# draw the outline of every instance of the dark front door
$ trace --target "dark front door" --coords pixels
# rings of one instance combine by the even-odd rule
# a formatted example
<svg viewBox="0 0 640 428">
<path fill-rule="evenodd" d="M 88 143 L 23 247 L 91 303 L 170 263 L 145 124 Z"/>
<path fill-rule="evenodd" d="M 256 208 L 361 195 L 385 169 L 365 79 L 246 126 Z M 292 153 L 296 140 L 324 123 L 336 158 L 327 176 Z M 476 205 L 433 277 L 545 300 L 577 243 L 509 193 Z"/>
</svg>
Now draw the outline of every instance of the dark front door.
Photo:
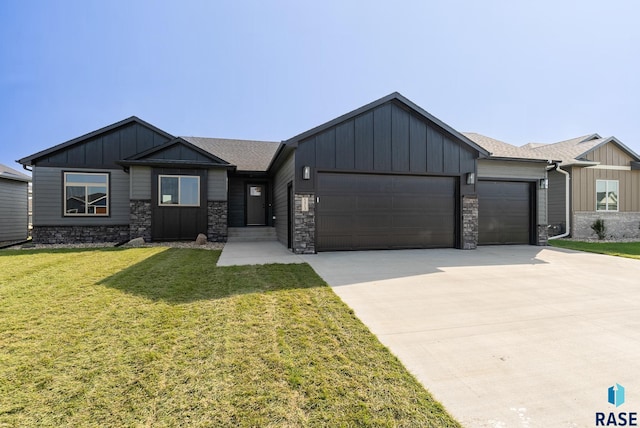
<svg viewBox="0 0 640 428">
<path fill-rule="evenodd" d="M 440 177 L 352 174 L 343 173 L 319 173 L 318 177 L 317 234 L 317 251 L 413 248 L 446 248 L 455 246 L 456 230 L 456 179 L 451 177 Z"/>
<path fill-rule="evenodd" d="M 528 182 L 486 181 L 480 180 L 477 185 L 479 209 L 478 215 L 479 219 L 479 245 L 514 244 L 530 244 L 532 240 L 532 210 L 533 204 L 532 199 L 532 184 Z"/>
<path fill-rule="evenodd" d="M 262 226 L 266 225 L 266 186 L 263 184 L 247 184 L 246 196 L 247 200 L 246 204 L 247 210 L 247 226 Z"/>
</svg>

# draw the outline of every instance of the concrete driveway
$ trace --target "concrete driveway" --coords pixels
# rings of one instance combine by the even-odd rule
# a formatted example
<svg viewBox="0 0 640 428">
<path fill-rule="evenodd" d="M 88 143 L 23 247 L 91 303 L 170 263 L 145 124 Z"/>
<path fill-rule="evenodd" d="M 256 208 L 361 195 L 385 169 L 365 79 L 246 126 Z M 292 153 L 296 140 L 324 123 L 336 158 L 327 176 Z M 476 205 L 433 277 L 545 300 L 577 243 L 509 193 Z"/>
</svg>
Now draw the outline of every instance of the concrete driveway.
<svg viewBox="0 0 640 428">
<path fill-rule="evenodd" d="M 640 412 L 640 261 L 557 249 L 528 246 L 479 247 L 476 251 L 446 250 L 421 250 L 324 253 L 303 257 L 332 287 L 370 329 L 462 424 L 469 427 L 594 427 L 596 412 Z M 626 388 L 626 402 L 617 408 L 607 402 L 607 389 L 617 383 Z"/>
</svg>

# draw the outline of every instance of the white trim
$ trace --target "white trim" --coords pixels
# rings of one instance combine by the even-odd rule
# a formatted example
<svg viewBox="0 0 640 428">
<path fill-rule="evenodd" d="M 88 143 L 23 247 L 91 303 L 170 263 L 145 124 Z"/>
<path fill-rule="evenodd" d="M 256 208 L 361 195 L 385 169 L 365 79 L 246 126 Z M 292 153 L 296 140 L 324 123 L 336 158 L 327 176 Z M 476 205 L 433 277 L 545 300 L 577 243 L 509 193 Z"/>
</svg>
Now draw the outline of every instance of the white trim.
<svg viewBox="0 0 640 428">
<path fill-rule="evenodd" d="M 585 167 L 588 169 L 611 170 L 630 171 L 631 171 L 631 167 L 630 166 L 626 166 L 606 165 L 596 165 L 592 166 Z"/>
<path fill-rule="evenodd" d="M 620 185 L 619 180 L 597 179 L 595 188 L 596 194 L 595 202 L 596 206 L 595 208 L 596 212 L 619 212 L 620 208 Z M 616 194 L 618 198 L 616 205 L 617 208 L 615 210 L 611 209 L 608 209 L 608 202 L 606 209 L 598 209 L 598 201 L 597 196 L 598 192 L 597 188 L 598 186 L 598 182 L 605 182 L 605 192 L 608 199 L 609 189 L 609 182 L 615 182 L 617 187 Z"/>
<path fill-rule="evenodd" d="M 200 199 L 201 200 L 200 192 L 201 194 L 201 184 L 199 175 L 178 175 L 166 174 L 164 175 L 158 175 L 158 206 L 167 207 L 201 207 Z M 197 180 L 198 186 L 197 190 L 198 202 L 197 204 L 180 204 L 181 197 L 180 192 L 181 187 L 180 184 L 182 178 L 196 178 Z M 162 178 L 178 178 L 178 204 L 166 204 L 162 203 L 162 188 L 161 184 Z"/>
<path fill-rule="evenodd" d="M 108 217 L 110 214 L 109 204 L 110 200 L 109 188 L 110 174 L 102 172 L 74 171 L 65 171 L 63 174 L 63 186 L 64 190 L 63 209 L 63 215 L 66 217 Z M 67 187 L 85 187 L 85 197 L 89 197 L 88 190 L 89 187 L 103 187 L 106 189 L 105 196 L 92 201 L 90 202 L 94 203 L 102 198 L 106 199 L 106 204 L 104 205 L 105 211 L 104 213 L 91 213 L 87 212 L 83 213 L 74 212 L 70 212 L 67 207 Z M 85 175 L 104 176 L 106 179 L 105 183 L 85 182 L 67 182 L 67 175 Z M 104 207 L 100 205 L 92 205 L 87 199 L 85 202 L 85 211 L 88 211 L 89 206 Z"/>
</svg>

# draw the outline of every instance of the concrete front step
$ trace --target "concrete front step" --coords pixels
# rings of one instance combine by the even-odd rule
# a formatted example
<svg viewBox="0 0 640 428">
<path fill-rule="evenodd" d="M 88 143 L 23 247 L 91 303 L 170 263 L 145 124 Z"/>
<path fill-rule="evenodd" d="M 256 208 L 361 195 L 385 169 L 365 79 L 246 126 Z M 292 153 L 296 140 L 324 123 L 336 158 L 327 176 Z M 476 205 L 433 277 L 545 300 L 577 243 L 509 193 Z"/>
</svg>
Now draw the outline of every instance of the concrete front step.
<svg viewBox="0 0 640 428">
<path fill-rule="evenodd" d="M 272 227 L 237 227 L 231 228 L 228 228 L 228 241 L 242 242 L 263 241 L 277 241 L 276 229 Z"/>
</svg>

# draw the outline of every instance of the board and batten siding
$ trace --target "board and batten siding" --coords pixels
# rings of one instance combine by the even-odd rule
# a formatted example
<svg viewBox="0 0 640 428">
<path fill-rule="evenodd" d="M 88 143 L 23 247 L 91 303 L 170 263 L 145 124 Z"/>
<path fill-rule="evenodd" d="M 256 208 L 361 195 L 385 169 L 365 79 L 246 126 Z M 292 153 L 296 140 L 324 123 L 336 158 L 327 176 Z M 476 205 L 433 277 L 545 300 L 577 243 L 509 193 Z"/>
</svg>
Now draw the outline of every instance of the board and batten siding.
<svg viewBox="0 0 640 428">
<path fill-rule="evenodd" d="M 608 143 L 595 149 L 586 155 L 586 159 L 590 161 L 600 162 L 602 165 L 623 166 L 629 166 L 631 161 L 635 160 L 616 145 L 612 143 Z"/>
<path fill-rule="evenodd" d="M 27 238 L 28 234 L 28 182 L 6 179 L 0 179 L 0 241 L 6 241 L 23 240 Z"/>
<path fill-rule="evenodd" d="M 33 226 L 65 226 L 114 225 L 122 225 L 129 224 L 130 209 L 129 204 L 129 175 L 120 169 L 101 169 L 59 168 L 39 167 L 35 166 L 33 170 Z M 97 216 L 93 217 L 71 216 L 67 217 L 63 216 L 63 200 L 64 196 L 63 181 L 63 175 L 65 172 L 110 173 L 109 194 L 109 201 L 110 215 L 106 217 Z"/>
<path fill-rule="evenodd" d="M 302 166 L 309 166 L 315 170 L 352 172 L 460 176 L 469 172 L 475 172 L 475 160 L 478 152 L 417 113 L 392 102 L 388 102 L 353 118 L 344 121 L 301 141 L 296 149 L 296 192 L 315 192 L 315 177 L 313 173 L 310 180 L 302 180 Z M 471 193 L 474 188 L 461 181 L 461 194 Z"/>
<path fill-rule="evenodd" d="M 274 179 L 274 214 L 276 218 L 275 225 L 277 237 L 282 244 L 288 245 L 288 219 L 289 215 L 288 208 L 288 185 L 293 182 L 295 174 L 294 171 L 294 153 L 290 154 L 276 173 Z"/>
<path fill-rule="evenodd" d="M 478 179 L 486 178 L 503 179 L 518 181 L 536 181 L 541 179 L 547 177 L 546 167 L 547 163 L 537 162 L 504 161 L 487 159 L 480 159 L 478 162 Z M 536 183 L 537 215 L 537 224 L 548 224 L 547 203 L 548 192 L 544 189 L 540 189 Z"/>
<path fill-rule="evenodd" d="M 571 168 L 572 196 L 572 211 L 596 211 L 596 180 L 618 180 L 619 184 L 619 212 L 640 212 L 640 170 L 627 171 L 577 167 Z"/>
</svg>

